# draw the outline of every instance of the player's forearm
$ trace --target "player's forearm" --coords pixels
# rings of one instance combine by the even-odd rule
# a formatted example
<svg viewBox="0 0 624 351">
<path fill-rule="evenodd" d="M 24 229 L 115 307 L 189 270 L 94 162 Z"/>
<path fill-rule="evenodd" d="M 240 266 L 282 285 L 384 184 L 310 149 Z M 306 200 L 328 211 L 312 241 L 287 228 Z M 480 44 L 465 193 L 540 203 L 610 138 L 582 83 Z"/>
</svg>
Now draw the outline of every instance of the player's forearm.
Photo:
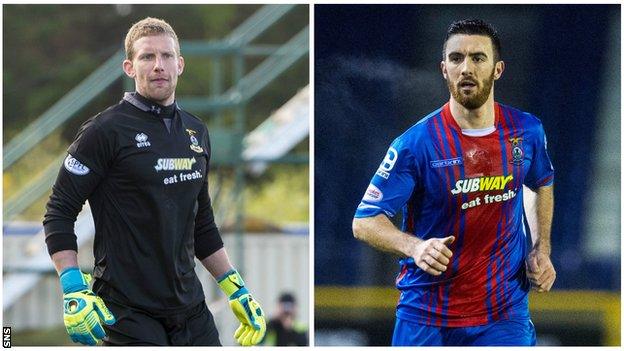
<svg viewBox="0 0 624 351">
<path fill-rule="evenodd" d="M 550 255 L 551 251 L 551 246 L 550 237 L 552 224 L 554 201 L 553 186 L 544 186 L 537 189 L 537 211 L 538 233 L 538 237 L 534 248 L 546 254 Z"/>
<path fill-rule="evenodd" d="M 222 248 L 205 258 L 200 261 L 206 269 L 210 272 L 212 276 L 216 278 L 221 276 L 233 269 L 233 267 L 226 252 L 225 248 Z"/>
<path fill-rule="evenodd" d="M 56 271 L 60 274 L 60 272 L 69 267 L 77 267 L 78 265 L 77 256 L 77 252 L 73 250 L 63 250 L 52 254 L 51 258 L 55 267 Z"/>
<path fill-rule="evenodd" d="M 384 214 L 380 214 L 374 217 L 362 218 L 355 218 L 353 221 L 353 233 L 355 237 L 380 250 L 403 256 L 412 256 L 412 250 L 421 240 L 414 236 L 405 233 L 397 229 Z"/>
</svg>

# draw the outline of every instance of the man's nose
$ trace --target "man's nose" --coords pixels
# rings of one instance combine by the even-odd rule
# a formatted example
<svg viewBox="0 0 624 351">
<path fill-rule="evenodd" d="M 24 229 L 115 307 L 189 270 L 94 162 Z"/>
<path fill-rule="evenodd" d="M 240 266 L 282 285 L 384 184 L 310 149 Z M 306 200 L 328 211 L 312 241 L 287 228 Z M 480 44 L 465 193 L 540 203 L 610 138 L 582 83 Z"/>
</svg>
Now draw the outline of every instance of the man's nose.
<svg viewBox="0 0 624 351">
<path fill-rule="evenodd" d="M 154 70 L 157 71 L 162 71 L 163 69 L 163 60 L 161 56 L 157 55 L 155 61 Z"/>
<path fill-rule="evenodd" d="M 461 73 L 464 76 L 473 75 L 474 71 L 474 66 L 472 62 L 469 57 L 466 57 L 466 58 L 462 63 L 460 67 Z"/>
</svg>

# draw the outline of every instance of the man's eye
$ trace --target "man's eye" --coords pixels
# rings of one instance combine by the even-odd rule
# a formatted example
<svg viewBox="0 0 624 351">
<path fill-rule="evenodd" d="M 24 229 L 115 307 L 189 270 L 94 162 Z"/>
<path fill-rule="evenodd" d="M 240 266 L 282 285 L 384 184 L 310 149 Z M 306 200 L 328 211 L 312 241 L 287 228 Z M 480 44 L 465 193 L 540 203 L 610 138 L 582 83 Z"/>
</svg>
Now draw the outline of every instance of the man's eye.
<svg viewBox="0 0 624 351">
<path fill-rule="evenodd" d="M 461 58 L 456 56 L 454 57 L 452 57 L 450 58 L 451 62 L 458 63 L 456 62 L 461 62 Z"/>
</svg>

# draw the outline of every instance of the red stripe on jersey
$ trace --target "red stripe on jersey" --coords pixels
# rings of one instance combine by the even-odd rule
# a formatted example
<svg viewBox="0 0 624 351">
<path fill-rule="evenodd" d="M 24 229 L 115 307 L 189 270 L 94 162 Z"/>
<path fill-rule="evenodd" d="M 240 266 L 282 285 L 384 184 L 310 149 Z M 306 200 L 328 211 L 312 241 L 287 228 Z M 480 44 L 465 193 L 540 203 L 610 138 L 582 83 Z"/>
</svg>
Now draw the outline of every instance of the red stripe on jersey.
<svg viewBox="0 0 624 351">
<path fill-rule="evenodd" d="M 439 317 L 440 316 L 437 321 L 435 325 L 439 327 L 442 326 L 443 320 L 442 321 L 443 315 L 442 314 L 443 300 L 444 296 L 443 292 L 445 285 L 441 284 L 440 284 L 438 285 L 437 286 L 437 302 L 438 300 L 436 311 Z"/>
<path fill-rule="evenodd" d="M 407 264 L 403 264 L 401 270 L 400 274 L 397 277 L 395 281 L 397 285 L 405 275 L 407 272 Z"/>
<path fill-rule="evenodd" d="M 538 184 L 538 186 L 543 186 L 547 184 L 553 179 L 554 175 L 551 174 L 536 184 Z"/>
<path fill-rule="evenodd" d="M 461 179 L 461 172 L 459 167 L 449 167 L 448 172 L 452 173 L 452 177 L 453 181 L 449 182 L 449 187 L 444 190 L 447 195 L 447 201 L 451 210 L 451 215 L 448 220 L 449 226 L 445 233 L 441 233 L 443 237 L 453 234 L 456 237 L 453 243 L 449 245 L 449 249 L 456 254 L 455 257 L 458 261 L 456 264 L 452 259 L 447 267 L 447 271 L 443 272 L 439 277 L 440 280 L 445 280 L 454 275 L 454 267 L 459 268 L 462 255 L 458 253 L 459 248 L 458 246 L 462 240 L 463 234 L 460 230 L 460 226 L 462 214 L 461 206 L 463 201 L 462 195 L 453 195 L 450 191 L 453 187 L 455 181 Z M 448 146 L 449 154 L 447 158 L 455 158 L 461 156 L 455 144 L 455 139 L 453 133 L 459 133 L 449 124 L 449 119 L 454 120 L 450 112 L 448 104 L 441 111 L 442 130 Z M 441 315 L 446 315 L 452 303 L 451 293 L 453 290 L 454 280 L 449 280 L 449 282 L 441 287 L 438 293 L 438 298 L 439 308 L 437 309 Z M 449 321 L 444 320 L 444 326 Z M 452 205 L 454 200 L 455 206 Z"/>
<path fill-rule="evenodd" d="M 492 274 L 497 273 L 499 268 L 495 257 L 491 257 L 492 249 L 496 242 L 497 227 L 502 214 L 501 205 L 497 203 L 485 204 L 483 194 L 488 192 L 467 193 L 468 203 L 480 198 L 481 204 L 474 207 L 461 210 L 465 220 L 463 244 L 459 258 L 459 271 L 463 272 L 461 276 L 457 276 L 454 283 L 458 288 L 451 291 L 449 299 L 449 312 L 460 313 L 464 315 L 482 316 L 472 319 L 478 323 L 487 323 L 487 316 L 483 316 L 483 312 L 486 307 L 487 295 L 498 288 L 497 282 L 493 279 L 490 293 L 487 291 L 488 283 L 488 267 L 493 264 Z M 478 137 L 472 137 L 459 134 L 459 138 L 463 154 L 464 179 L 485 176 L 499 176 L 503 174 L 502 157 L 500 153 L 500 140 L 498 131 L 489 135 Z M 495 109 L 495 123 L 499 121 L 500 117 Z M 457 125 L 453 118 L 451 124 Z"/>
<path fill-rule="evenodd" d="M 433 295 L 434 285 L 430 285 L 428 289 L 429 291 L 427 295 L 428 296 L 427 311 L 427 319 L 426 324 L 428 325 L 432 325 L 432 317 L 431 308 L 433 305 L 434 293 Z"/>
</svg>

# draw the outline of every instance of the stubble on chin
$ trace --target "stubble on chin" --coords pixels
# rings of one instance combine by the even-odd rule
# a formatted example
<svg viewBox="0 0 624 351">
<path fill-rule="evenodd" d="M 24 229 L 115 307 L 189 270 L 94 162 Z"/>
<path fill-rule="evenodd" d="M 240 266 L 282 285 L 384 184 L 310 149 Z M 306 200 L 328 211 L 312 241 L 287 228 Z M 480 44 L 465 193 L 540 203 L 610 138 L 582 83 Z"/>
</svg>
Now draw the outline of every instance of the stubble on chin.
<svg viewBox="0 0 624 351">
<path fill-rule="evenodd" d="M 151 100 L 162 104 L 163 103 L 170 97 L 172 96 L 175 90 L 175 87 L 171 86 L 167 86 L 169 87 L 164 87 L 160 89 L 147 87 L 149 88 L 145 89 L 146 92 L 146 96 L 145 97 Z"/>
</svg>

